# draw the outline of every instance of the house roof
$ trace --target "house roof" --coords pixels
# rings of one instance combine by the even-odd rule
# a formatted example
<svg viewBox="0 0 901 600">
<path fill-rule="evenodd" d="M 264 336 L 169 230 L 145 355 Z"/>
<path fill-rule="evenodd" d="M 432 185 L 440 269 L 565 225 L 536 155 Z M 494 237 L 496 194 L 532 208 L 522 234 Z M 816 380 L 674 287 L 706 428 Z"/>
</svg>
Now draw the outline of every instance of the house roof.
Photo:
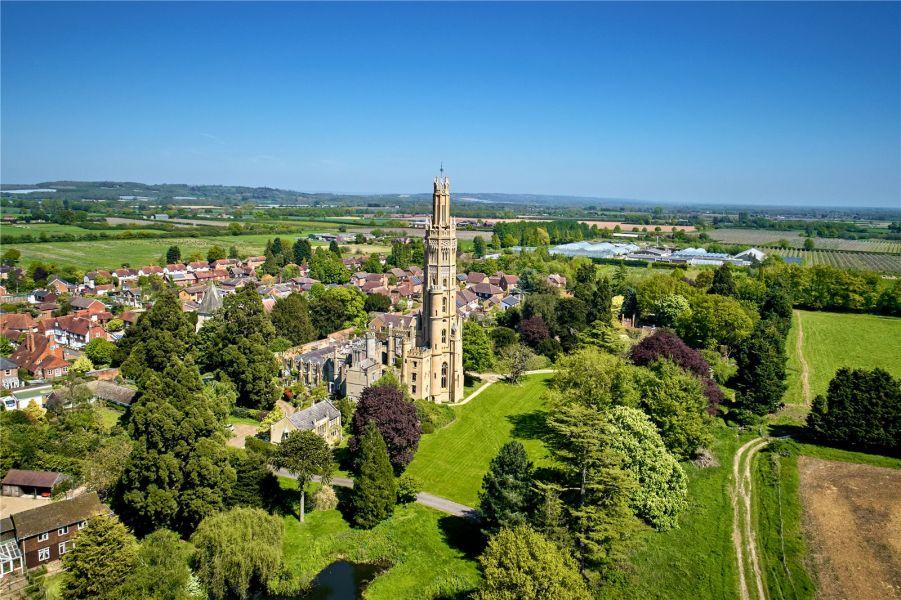
<svg viewBox="0 0 901 600">
<path fill-rule="evenodd" d="M 331 420 L 340 417 L 340 413 L 329 401 L 325 400 L 317 403 L 308 408 L 291 415 L 288 420 L 299 429 L 306 430 L 313 429 L 320 420 L 325 419 Z"/>
<path fill-rule="evenodd" d="M 4 357 L 0 357 L 0 369 L 7 370 L 13 369 L 17 369 L 18 365 L 14 362 Z"/>
<path fill-rule="evenodd" d="M 107 381 L 95 380 L 87 383 L 86 386 L 96 398 L 106 401 L 108 401 L 127 406 L 131 404 L 137 392 L 135 389 L 115 384 Z"/>
<path fill-rule="evenodd" d="M 12 515 L 12 519 L 16 529 L 16 538 L 23 539 L 30 537 L 65 526 L 72 525 L 99 514 L 110 513 L 110 509 L 101 503 L 96 493 L 87 493 L 71 499 L 54 502 Z"/>
<path fill-rule="evenodd" d="M 10 469 L 2 481 L 2 485 L 6 485 L 32 487 L 42 487 L 51 488 L 66 476 L 61 473 L 46 471 L 38 471 L 28 470 Z"/>
</svg>

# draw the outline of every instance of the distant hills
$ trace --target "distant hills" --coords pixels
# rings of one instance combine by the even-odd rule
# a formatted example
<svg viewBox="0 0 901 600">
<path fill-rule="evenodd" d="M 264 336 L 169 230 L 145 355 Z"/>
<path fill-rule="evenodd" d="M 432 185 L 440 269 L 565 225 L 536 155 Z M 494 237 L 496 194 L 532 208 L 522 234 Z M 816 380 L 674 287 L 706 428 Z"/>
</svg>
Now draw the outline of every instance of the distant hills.
<svg viewBox="0 0 901 600">
<path fill-rule="evenodd" d="M 32 184 L 0 184 L 0 195 L 9 198 L 20 197 L 80 200 L 86 199 L 101 200 L 145 200 L 150 202 L 166 204 L 184 204 L 206 202 L 215 204 L 266 203 L 285 205 L 325 204 L 382 206 L 416 204 L 429 200 L 431 194 L 359 194 L 311 193 L 277 188 L 217 185 L 147 184 L 136 182 L 90 181 L 48 181 Z M 507 204 L 547 206 L 581 206 L 602 204 L 607 206 L 636 205 L 651 205 L 641 201 L 607 198 L 592 198 L 558 195 L 482 193 L 456 192 L 455 201 L 488 204 Z M 26 190 L 38 190 L 29 194 Z"/>
</svg>

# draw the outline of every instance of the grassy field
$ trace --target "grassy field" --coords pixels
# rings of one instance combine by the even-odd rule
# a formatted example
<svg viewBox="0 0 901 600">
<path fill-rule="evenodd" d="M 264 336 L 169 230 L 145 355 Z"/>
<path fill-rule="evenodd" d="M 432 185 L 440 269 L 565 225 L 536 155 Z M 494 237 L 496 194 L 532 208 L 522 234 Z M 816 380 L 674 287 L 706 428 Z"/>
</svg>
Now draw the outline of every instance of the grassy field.
<svg viewBox="0 0 901 600">
<path fill-rule="evenodd" d="M 689 506 L 680 517 L 678 528 L 662 532 L 645 531 L 630 559 L 631 565 L 623 581 L 618 583 L 611 597 L 639 599 L 643 600 L 648 598 L 696 600 L 733 598 L 737 596 L 737 565 L 732 542 L 732 512 L 729 493 L 732 458 L 739 445 L 739 439 L 733 429 L 722 427 L 715 430 L 715 441 L 711 448 L 721 465 L 701 470 L 690 463 L 683 463 L 689 482 Z"/>
<path fill-rule="evenodd" d="M 173 245 L 180 246 L 183 260 L 195 253 L 205 254 L 211 246 L 218 245 L 226 249 L 234 245 L 241 254 L 251 255 L 262 254 L 268 240 L 278 236 L 291 242 L 301 236 L 297 234 L 276 236 L 271 233 L 239 236 L 222 236 L 199 238 L 178 238 L 88 241 L 80 242 L 57 242 L 3 245 L 4 249 L 15 248 L 21 251 L 21 264 L 26 265 L 33 261 L 51 262 L 61 266 L 73 266 L 83 270 L 95 268 L 116 268 L 126 263 L 134 267 L 160 263 L 167 249 Z M 389 251 L 386 246 L 362 245 L 348 245 L 353 254 L 358 250 L 365 253 Z"/>
<path fill-rule="evenodd" d="M 392 566 L 374 580 L 366 590 L 366 597 L 372 599 L 407 599 L 453 597 L 477 588 L 480 577 L 474 558 L 482 550 L 472 544 L 480 544 L 480 535 L 473 524 L 462 518 L 448 516 L 417 504 L 398 506 L 392 517 L 371 530 L 352 529 L 339 510 L 308 512 L 304 525 L 293 515 L 284 517 L 285 529 L 283 547 L 286 567 L 303 581 L 309 581 L 328 564 L 340 559 L 358 562 L 390 562 Z M 281 479 L 283 487 L 291 487 L 296 482 Z"/>
<path fill-rule="evenodd" d="M 802 527 L 802 508 L 797 456 L 781 456 L 764 451 L 754 457 L 754 492 L 752 496 L 758 547 L 764 581 L 770 598 L 810 599 L 814 597 L 816 586 L 806 567 L 807 548 Z"/>
<path fill-rule="evenodd" d="M 810 399 L 827 391 L 829 382 L 837 370 L 842 367 L 870 368 L 881 367 L 896 377 L 901 376 L 901 318 L 870 315 L 801 311 L 795 311 L 792 327 L 787 342 L 788 364 L 788 389 L 784 397 L 786 404 L 802 404 L 801 360 L 797 352 L 798 331 L 803 330 L 803 354 L 809 369 Z"/>
<path fill-rule="evenodd" d="M 547 453 L 542 441 L 538 439 L 544 422 L 543 398 L 547 382 L 551 375 L 533 375 L 516 386 L 504 383 L 495 383 L 468 404 L 455 408 L 456 420 L 450 425 L 432 434 L 423 436 L 417 454 L 407 471 L 422 482 L 424 490 L 475 507 L 478 502 L 478 491 L 490 461 L 505 442 L 514 439 L 522 442 L 534 462 L 539 463 L 546 461 Z"/>
<path fill-rule="evenodd" d="M 99 410 L 103 424 L 108 429 L 110 429 L 117 424 L 124 413 L 124 411 L 115 409 L 108 406 L 100 406 Z"/>
<path fill-rule="evenodd" d="M 35 236 L 45 233 L 49 235 L 58 234 L 72 234 L 79 235 L 93 233 L 120 233 L 127 230 L 110 228 L 108 229 L 88 229 L 74 225 L 67 225 L 52 223 L 19 223 L 15 224 L 3 224 L 0 229 L 3 236 L 20 236 L 24 234 L 31 234 Z M 154 229 L 142 229 L 139 231 L 149 231 L 161 234 L 164 230 Z"/>
</svg>

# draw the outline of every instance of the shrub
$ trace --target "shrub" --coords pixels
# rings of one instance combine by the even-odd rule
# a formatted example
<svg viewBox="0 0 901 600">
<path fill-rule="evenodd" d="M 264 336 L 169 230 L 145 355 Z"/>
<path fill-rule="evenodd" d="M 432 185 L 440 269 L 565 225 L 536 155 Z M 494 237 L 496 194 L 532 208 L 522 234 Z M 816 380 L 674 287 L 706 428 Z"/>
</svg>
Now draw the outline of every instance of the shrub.
<svg viewBox="0 0 901 600">
<path fill-rule="evenodd" d="M 415 501 L 422 486 L 420 481 L 407 473 L 397 479 L 397 503 L 407 504 Z"/>
<path fill-rule="evenodd" d="M 313 494 L 312 498 L 314 509 L 322 511 L 335 509 L 338 504 L 338 498 L 332 486 L 328 485 L 323 485 Z"/>
</svg>

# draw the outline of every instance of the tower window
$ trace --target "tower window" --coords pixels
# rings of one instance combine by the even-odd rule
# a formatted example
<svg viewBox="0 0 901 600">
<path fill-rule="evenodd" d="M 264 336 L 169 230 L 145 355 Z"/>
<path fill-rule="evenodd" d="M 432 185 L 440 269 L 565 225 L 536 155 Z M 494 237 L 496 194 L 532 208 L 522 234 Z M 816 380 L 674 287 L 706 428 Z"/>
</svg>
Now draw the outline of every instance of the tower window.
<svg viewBox="0 0 901 600">
<path fill-rule="evenodd" d="M 442 298 L 442 304 L 443 310 L 445 313 L 448 309 L 448 301 L 446 296 Z"/>
<path fill-rule="evenodd" d="M 446 329 L 443 329 L 441 335 L 441 340 L 442 344 L 446 344 L 447 342 L 447 333 Z"/>
<path fill-rule="evenodd" d="M 448 362 L 443 362 L 441 369 L 441 388 L 447 388 L 448 368 Z"/>
</svg>

